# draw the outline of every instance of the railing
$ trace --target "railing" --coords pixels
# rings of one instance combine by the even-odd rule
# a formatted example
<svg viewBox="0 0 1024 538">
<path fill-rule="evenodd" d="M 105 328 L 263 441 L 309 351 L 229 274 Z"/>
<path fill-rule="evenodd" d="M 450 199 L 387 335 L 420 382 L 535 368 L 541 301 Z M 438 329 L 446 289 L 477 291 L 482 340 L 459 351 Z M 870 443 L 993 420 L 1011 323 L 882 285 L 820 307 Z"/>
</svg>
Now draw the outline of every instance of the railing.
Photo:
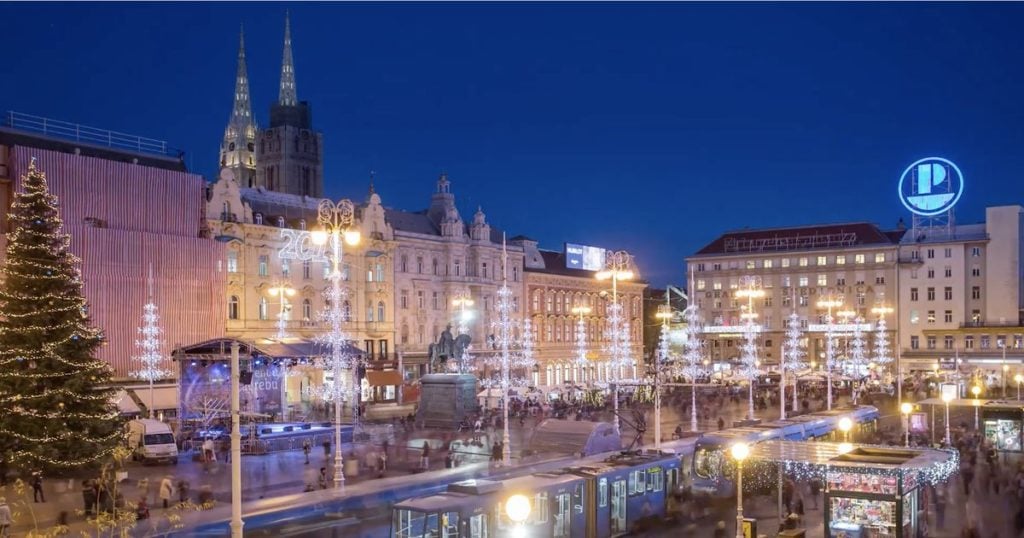
<svg viewBox="0 0 1024 538">
<path fill-rule="evenodd" d="M 960 328 L 1019 328 L 1023 327 L 1020 321 L 989 321 L 982 320 L 978 321 L 971 321 L 960 323 Z"/>
<path fill-rule="evenodd" d="M 21 113 L 13 111 L 7 111 L 4 117 L 2 125 L 17 130 L 39 133 L 51 137 L 80 142 L 84 142 L 105 147 L 130 150 L 142 153 L 156 154 L 166 156 L 182 156 L 180 151 L 169 147 L 165 141 L 121 133 L 48 118 Z"/>
</svg>

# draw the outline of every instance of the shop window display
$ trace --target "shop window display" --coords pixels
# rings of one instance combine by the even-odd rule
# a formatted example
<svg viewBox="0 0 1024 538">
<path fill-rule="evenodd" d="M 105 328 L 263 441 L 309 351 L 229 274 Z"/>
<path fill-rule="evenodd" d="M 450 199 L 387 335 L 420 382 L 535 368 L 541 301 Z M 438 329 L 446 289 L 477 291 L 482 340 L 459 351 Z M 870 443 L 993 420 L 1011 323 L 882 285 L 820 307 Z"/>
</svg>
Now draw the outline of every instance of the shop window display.
<svg viewBox="0 0 1024 538">
<path fill-rule="evenodd" d="M 896 503 L 892 501 L 843 497 L 834 497 L 830 499 L 831 505 L 831 537 L 836 538 L 888 538 L 896 536 Z"/>
<path fill-rule="evenodd" d="M 1021 436 L 1021 422 L 1018 420 L 996 419 L 987 419 L 984 423 L 984 432 L 986 440 L 999 450 L 1004 451 L 1022 451 Z"/>
</svg>

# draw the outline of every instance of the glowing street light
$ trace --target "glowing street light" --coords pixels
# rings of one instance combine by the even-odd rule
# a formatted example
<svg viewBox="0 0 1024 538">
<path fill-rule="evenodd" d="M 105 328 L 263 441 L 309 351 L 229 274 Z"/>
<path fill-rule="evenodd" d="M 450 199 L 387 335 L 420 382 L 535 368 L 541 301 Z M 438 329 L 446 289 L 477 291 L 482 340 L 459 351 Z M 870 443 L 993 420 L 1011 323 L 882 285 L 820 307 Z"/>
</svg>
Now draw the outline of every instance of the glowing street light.
<svg viewBox="0 0 1024 538">
<path fill-rule="evenodd" d="M 276 338 L 282 342 L 287 336 L 286 329 L 287 318 L 286 320 L 288 303 L 287 298 L 295 295 L 296 291 L 287 284 L 283 282 L 269 288 L 268 292 L 271 297 L 280 297 L 280 307 L 278 319 L 278 330 Z"/>
<path fill-rule="evenodd" d="M 516 527 L 514 531 L 516 535 L 521 535 L 525 534 L 522 526 L 529 517 L 531 510 L 531 505 L 528 497 L 521 494 L 516 494 L 509 497 L 505 503 L 505 510 L 506 514 Z"/>
<path fill-rule="evenodd" d="M 612 303 L 609 308 L 610 312 L 609 318 L 611 334 L 611 340 L 610 344 L 613 399 L 613 421 L 616 431 L 620 430 L 619 409 L 619 388 L 620 370 L 624 364 L 632 360 L 628 357 L 629 343 L 623 339 L 623 309 L 618 299 L 618 282 L 631 280 L 635 277 L 632 268 L 632 256 L 625 251 L 606 252 L 604 268 L 595 275 L 598 280 L 612 280 Z"/>
<path fill-rule="evenodd" d="M 360 242 L 360 233 L 355 227 L 355 206 L 350 200 L 342 199 L 336 203 L 326 199 L 321 201 L 318 207 L 318 219 L 321 229 L 311 233 L 311 239 L 316 244 L 330 244 L 332 270 L 329 277 L 332 285 L 328 295 L 330 307 L 327 317 L 330 323 L 329 331 L 325 339 L 331 348 L 331 364 L 333 371 L 333 384 L 332 393 L 335 409 L 335 420 L 334 443 L 335 449 L 334 488 L 343 488 L 344 482 L 341 431 L 342 416 L 341 375 L 342 362 L 346 360 L 344 350 L 348 343 L 347 336 L 342 332 L 343 313 L 342 308 L 342 243 L 354 246 Z M 351 393 L 352 416 L 354 425 L 358 411 L 357 392 L 359 387 L 357 358 L 352 358 L 351 368 L 353 379 Z"/>
<path fill-rule="evenodd" d="M 459 335 L 468 333 L 468 323 L 472 316 L 472 312 L 468 309 L 475 304 L 469 292 L 455 296 L 452 301 L 452 305 L 458 309 L 459 313 L 457 322 Z M 469 358 L 467 349 L 463 348 L 461 356 L 457 358 L 459 373 L 466 373 L 469 365 L 467 363 Z"/>
<path fill-rule="evenodd" d="M 737 463 L 737 479 L 736 483 L 737 497 L 737 515 L 736 538 L 744 538 L 743 529 L 743 510 L 742 487 L 742 476 L 743 462 L 749 455 L 749 448 L 747 444 L 743 443 L 735 443 L 730 450 L 731 454 Z"/>
<path fill-rule="evenodd" d="M 824 367 L 826 371 L 827 393 L 827 409 L 831 411 L 832 403 L 832 380 L 831 375 L 835 360 L 834 321 L 832 314 L 833 309 L 841 307 L 843 303 L 842 297 L 829 295 L 825 297 L 817 302 L 817 307 L 827 309 L 826 326 L 826 355 L 824 363 Z"/>
<path fill-rule="evenodd" d="M 892 307 L 883 304 L 879 304 L 871 309 L 871 313 L 879 317 L 876 324 L 875 347 L 875 362 L 881 367 L 895 359 L 896 388 L 898 405 L 902 405 L 902 380 L 900 359 L 898 349 L 895 357 L 890 356 L 888 338 L 886 324 L 886 316 L 895 312 Z"/>
<path fill-rule="evenodd" d="M 910 419 L 910 414 L 912 413 L 914 406 L 908 402 L 902 402 L 899 407 L 903 418 L 903 423 L 905 438 L 905 446 L 909 447 Z"/>
<path fill-rule="evenodd" d="M 971 388 L 972 395 L 974 396 L 973 404 L 975 409 L 975 430 L 977 431 L 979 428 L 979 410 L 980 402 L 978 398 L 982 391 L 981 386 L 976 385 Z"/>
<path fill-rule="evenodd" d="M 949 404 L 953 399 L 953 395 L 948 392 L 942 394 L 941 398 L 945 405 L 945 442 L 947 446 L 951 446 L 951 441 L 949 421 Z"/>
<path fill-rule="evenodd" d="M 851 419 L 846 416 L 839 421 L 838 426 L 839 430 L 843 432 L 844 436 L 844 442 L 849 442 L 849 433 L 853 426 L 853 423 Z"/>
<path fill-rule="evenodd" d="M 660 449 L 661 439 L 661 412 L 660 379 L 664 369 L 670 360 L 669 341 L 669 322 L 674 317 L 670 303 L 664 305 L 659 305 L 656 314 L 656 318 L 662 321 L 659 347 L 656 353 L 654 373 L 654 420 L 655 450 Z"/>
<path fill-rule="evenodd" d="M 1014 376 L 1014 380 L 1017 385 L 1017 400 L 1021 400 L 1021 385 L 1024 380 L 1024 375 L 1019 373 Z"/>
</svg>

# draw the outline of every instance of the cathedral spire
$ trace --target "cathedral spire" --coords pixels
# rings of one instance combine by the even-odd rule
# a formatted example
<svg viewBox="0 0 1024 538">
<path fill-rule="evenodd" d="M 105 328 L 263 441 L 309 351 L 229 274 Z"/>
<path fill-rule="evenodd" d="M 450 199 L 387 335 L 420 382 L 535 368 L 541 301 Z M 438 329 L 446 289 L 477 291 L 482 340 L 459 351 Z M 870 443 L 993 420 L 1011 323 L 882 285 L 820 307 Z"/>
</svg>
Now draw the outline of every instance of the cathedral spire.
<svg viewBox="0 0 1024 538">
<path fill-rule="evenodd" d="M 279 104 L 283 106 L 295 106 L 297 103 L 297 98 L 291 40 L 290 29 L 290 20 L 288 12 L 286 10 L 285 25 L 284 44 L 280 83 L 279 98 Z"/>
<path fill-rule="evenodd" d="M 232 115 L 232 123 L 239 122 L 245 124 L 251 122 L 252 115 L 245 54 L 244 33 L 244 28 L 240 28 L 240 36 L 236 77 L 236 82 Z"/>
</svg>

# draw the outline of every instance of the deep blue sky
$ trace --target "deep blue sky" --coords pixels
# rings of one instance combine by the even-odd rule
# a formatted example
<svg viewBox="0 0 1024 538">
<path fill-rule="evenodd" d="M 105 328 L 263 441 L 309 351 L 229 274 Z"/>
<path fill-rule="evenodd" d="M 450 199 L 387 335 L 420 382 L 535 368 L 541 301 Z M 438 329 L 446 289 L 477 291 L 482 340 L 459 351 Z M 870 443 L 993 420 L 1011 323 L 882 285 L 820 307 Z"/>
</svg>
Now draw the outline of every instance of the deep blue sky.
<svg viewBox="0 0 1024 538">
<path fill-rule="evenodd" d="M 957 215 L 960 222 L 981 221 L 984 206 L 1024 201 L 1024 181 L 1019 172 L 1024 136 L 1024 5 L 1020 4 L 528 4 L 290 4 L 298 93 L 313 104 L 316 126 L 325 133 L 327 192 L 364 200 L 371 169 L 386 206 L 418 210 L 427 204 L 439 171 L 448 170 L 464 219 L 481 204 L 493 225 L 539 239 L 544 247 L 559 249 L 564 241 L 630 249 L 653 284 L 683 281 L 683 258 L 728 229 L 870 219 L 888 228 L 907 215 L 894 193 L 899 174 L 911 161 L 934 154 L 955 160 L 968 178 Z M 285 5 L 272 3 L 103 5 L 19 4 L 0 4 L 7 53 L 0 65 L 0 107 L 162 139 L 186 150 L 192 170 L 214 178 L 218 144 L 230 112 L 239 24 L 244 23 L 255 116 L 263 123 L 277 94 Z"/>
</svg>

